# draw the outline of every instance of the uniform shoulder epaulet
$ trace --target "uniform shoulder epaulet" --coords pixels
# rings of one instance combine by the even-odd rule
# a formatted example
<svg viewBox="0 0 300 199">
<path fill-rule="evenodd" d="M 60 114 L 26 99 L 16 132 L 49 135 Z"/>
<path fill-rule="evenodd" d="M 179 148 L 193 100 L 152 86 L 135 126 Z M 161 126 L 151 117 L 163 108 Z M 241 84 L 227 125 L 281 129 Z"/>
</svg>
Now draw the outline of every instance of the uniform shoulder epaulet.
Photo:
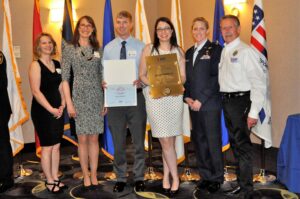
<svg viewBox="0 0 300 199">
<path fill-rule="evenodd" d="M 215 42 L 211 42 L 211 45 L 212 47 L 221 46 L 218 41 L 213 41 Z"/>
</svg>

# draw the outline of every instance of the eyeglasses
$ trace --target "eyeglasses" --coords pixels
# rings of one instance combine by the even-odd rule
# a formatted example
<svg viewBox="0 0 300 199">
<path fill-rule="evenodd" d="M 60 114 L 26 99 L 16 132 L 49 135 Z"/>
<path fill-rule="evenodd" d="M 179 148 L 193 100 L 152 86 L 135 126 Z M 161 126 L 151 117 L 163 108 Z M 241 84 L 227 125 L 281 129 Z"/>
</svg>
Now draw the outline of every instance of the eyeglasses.
<svg viewBox="0 0 300 199">
<path fill-rule="evenodd" d="M 165 31 L 169 31 L 172 29 L 169 27 L 165 27 L 161 28 L 157 28 L 156 31 L 159 33 Z"/>
<path fill-rule="evenodd" d="M 90 24 L 80 24 L 80 28 L 86 28 L 91 29 L 92 27 L 92 25 Z"/>
</svg>

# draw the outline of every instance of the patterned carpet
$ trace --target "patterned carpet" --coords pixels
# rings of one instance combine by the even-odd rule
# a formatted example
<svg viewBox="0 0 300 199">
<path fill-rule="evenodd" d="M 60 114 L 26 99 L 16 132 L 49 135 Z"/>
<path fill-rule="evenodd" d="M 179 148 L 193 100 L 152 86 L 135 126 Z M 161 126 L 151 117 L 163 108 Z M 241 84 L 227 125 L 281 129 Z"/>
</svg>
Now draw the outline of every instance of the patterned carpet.
<svg viewBox="0 0 300 199">
<path fill-rule="evenodd" d="M 44 185 L 44 181 L 39 162 L 33 151 L 33 147 L 29 145 L 25 146 L 25 150 L 15 157 L 16 185 L 4 194 L 0 195 L 0 199 L 11 199 L 48 198 L 53 198 L 57 199 L 64 198 L 88 198 L 92 199 L 96 198 L 107 199 L 121 198 L 126 199 L 163 198 L 169 198 L 162 194 L 161 186 L 161 181 L 146 181 L 146 191 L 137 193 L 133 188 L 131 164 L 133 163 L 133 151 L 134 149 L 128 138 L 127 157 L 129 163 L 128 172 L 128 182 L 125 190 L 121 193 L 116 193 L 112 192 L 115 181 L 106 179 L 106 173 L 112 171 L 112 162 L 101 153 L 100 158 L 98 172 L 99 186 L 94 190 L 87 190 L 83 188 L 81 180 L 73 178 L 74 174 L 80 171 L 80 167 L 79 162 L 72 160 L 72 154 L 76 153 L 76 147 L 67 143 L 62 143 L 61 156 L 61 163 L 60 170 L 62 173 L 61 180 L 70 187 L 62 193 L 57 195 L 53 195 L 46 190 Z M 223 193 L 223 190 L 229 190 L 236 185 L 236 181 L 224 183 L 221 190 L 213 195 L 203 191 L 195 191 L 195 182 L 181 182 L 180 190 L 176 198 L 181 199 L 191 198 L 204 199 L 208 198 L 213 199 L 221 199 L 234 198 Z M 298 196 L 284 190 L 284 186 L 276 181 L 265 185 L 255 184 L 255 191 L 252 198 L 264 198 L 281 199 L 283 198 L 294 199 L 298 198 Z M 272 173 L 276 173 L 276 158 L 277 150 L 273 149 L 266 152 L 266 169 Z M 158 142 L 154 142 L 153 159 L 153 165 L 156 171 L 162 172 L 162 164 L 160 155 L 161 151 Z M 33 172 L 31 176 L 17 177 L 20 163 L 27 169 L 31 169 Z M 192 148 L 189 152 L 189 158 L 190 166 L 194 173 L 196 166 L 196 162 Z M 259 165 L 259 146 L 254 146 L 256 156 L 254 165 Z M 234 165 L 234 160 L 230 151 L 226 156 L 227 162 Z M 179 165 L 179 172 L 182 173 L 185 167 L 183 163 Z M 252 169 L 255 173 L 259 171 L 258 166 Z M 230 172 L 234 172 L 232 169 Z"/>
</svg>

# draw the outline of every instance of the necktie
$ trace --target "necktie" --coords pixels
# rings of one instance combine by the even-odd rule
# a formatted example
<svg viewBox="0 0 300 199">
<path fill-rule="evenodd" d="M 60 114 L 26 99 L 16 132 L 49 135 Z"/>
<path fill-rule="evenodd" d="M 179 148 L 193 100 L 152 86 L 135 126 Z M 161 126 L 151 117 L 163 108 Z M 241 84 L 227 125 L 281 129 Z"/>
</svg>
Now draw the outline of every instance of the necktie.
<svg viewBox="0 0 300 199">
<path fill-rule="evenodd" d="M 194 65 L 196 58 L 199 52 L 196 47 L 195 47 L 193 55 L 193 65 Z"/>
<path fill-rule="evenodd" d="M 126 46 L 126 41 L 123 41 L 121 42 L 122 46 L 120 52 L 120 59 L 126 59 L 126 49 L 125 44 Z"/>
</svg>

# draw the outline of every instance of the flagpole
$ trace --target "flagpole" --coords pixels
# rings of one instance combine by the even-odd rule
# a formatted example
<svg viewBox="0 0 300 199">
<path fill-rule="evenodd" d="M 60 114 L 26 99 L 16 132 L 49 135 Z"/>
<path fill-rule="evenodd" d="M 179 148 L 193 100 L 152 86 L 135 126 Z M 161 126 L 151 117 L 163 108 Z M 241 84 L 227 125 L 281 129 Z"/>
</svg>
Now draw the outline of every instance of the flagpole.
<svg viewBox="0 0 300 199">
<path fill-rule="evenodd" d="M 180 180 L 185 182 L 192 181 L 199 179 L 200 179 L 199 175 L 195 173 L 193 173 L 190 167 L 188 157 L 188 151 L 184 150 L 190 140 L 189 138 L 190 136 L 190 120 L 188 112 L 189 112 L 187 104 L 184 104 L 183 115 L 183 134 L 181 137 L 177 135 L 175 145 L 177 156 L 177 163 L 180 164 L 184 159 L 185 163 L 185 167 L 184 170 L 182 174 L 180 174 Z M 171 20 L 174 26 L 175 32 L 177 37 L 177 41 L 178 45 L 182 48 L 184 47 L 183 36 L 182 20 L 181 15 L 181 11 L 180 0 L 172 0 L 171 5 Z"/>
<path fill-rule="evenodd" d="M 224 155 L 224 166 L 225 164 L 224 171 L 224 182 L 231 182 L 236 180 L 237 178 L 236 174 L 234 173 L 229 172 L 229 170 L 235 170 L 237 166 L 231 166 L 227 165 L 227 160 L 226 156 L 230 147 L 228 131 L 226 127 L 225 122 L 223 110 L 222 109 L 221 116 L 221 122 L 222 142 L 222 151 Z M 223 1 L 221 0 L 215 0 L 214 20 L 213 29 L 213 41 L 217 43 L 223 47 L 224 45 L 224 40 L 221 33 L 220 28 L 220 24 L 221 18 L 225 15 Z"/>
<path fill-rule="evenodd" d="M 263 138 L 261 141 L 260 151 L 261 161 L 261 166 L 258 174 L 255 174 L 253 177 L 253 182 L 254 182 L 261 185 L 268 185 L 272 183 L 276 180 L 276 176 L 271 174 L 266 175 L 265 162 L 265 156 L 266 152 L 265 145 L 265 141 Z"/>
<path fill-rule="evenodd" d="M 193 173 L 189 163 L 188 153 L 189 149 L 188 151 L 189 142 L 187 143 L 185 143 L 185 167 L 183 172 L 180 176 L 180 180 L 187 183 L 194 181 L 199 181 L 201 178 L 202 177 L 198 174 L 194 172 Z"/>
<path fill-rule="evenodd" d="M 4 17 L 3 18 L 3 42 L 2 44 L 4 57 L 6 58 L 7 67 L 6 70 L 8 79 L 7 86 L 10 104 L 11 105 L 12 113 L 8 123 L 9 131 L 10 142 L 13 154 L 12 155 L 14 156 L 20 152 L 24 147 L 24 142 L 22 129 L 21 125 L 28 120 L 29 116 L 24 98 L 22 94 L 21 85 L 21 78 L 18 67 L 16 59 L 13 52 L 12 30 L 11 19 L 10 5 L 8 0 L 3 0 L 2 3 Z M 33 173 L 31 169 L 24 169 L 22 162 L 24 154 L 20 153 L 19 169 L 17 172 L 17 177 L 22 178 L 26 176 L 29 176 Z M 6 163 L 1 162 L 2 165 Z"/>
<path fill-rule="evenodd" d="M 145 173 L 144 179 L 150 181 L 160 180 L 164 177 L 163 176 L 160 172 L 155 171 L 154 166 L 153 168 L 152 157 L 152 151 L 153 147 L 152 140 L 152 133 L 150 129 L 147 131 L 148 135 L 148 167 Z"/>
<path fill-rule="evenodd" d="M 271 107 L 270 102 L 269 93 L 267 93 L 265 102 L 259 114 L 259 120 L 256 126 L 251 129 L 254 134 L 258 136 L 261 140 L 261 147 L 260 152 L 261 164 L 260 173 L 253 175 L 253 181 L 258 183 L 261 185 L 267 185 L 276 180 L 276 177 L 273 175 L 266 175 L 265 164 L 265 148 L 272 146 L 271 131 Z M 260 60 L 261 67 L 265 70 L 267 82 L 268 82 L 268 59 L 267 52 L 266 31 L 264 21 L 264 13 L 262 0 L 254 0 L 253 13 L 252 24 L 251 41 L 250 39 L 251 46 L 257 54 Z"/>
<path fill-rule="evenodd" d="M 34 0 L 33 17 L 33 32 L 32 43 L 34 47 L 34 43 L 38 35 L 42 32 L 42 28 L 40 20 L 39 5 L 39 0 Z M 23 163 L 22 152 L 20 155 L 20 159 L 16 178 L 22 179 L 27 176 L 31 176 L 33 172 L 31 169 L 27 169 L 23 167 Z M 35 139 L 36 145 L 36 154 L 40 159 L 41 149 L 40 142 L 36 131 L 34 130 Z M 29 161 L 31 162 L 30 159 Z M 39 163 L 38 161 L 37 163 Z"/>
<path fill-rule="evenodd" d="M 148 25 L 147 20 L 147 19 L 144 7 L 144 0 L 136 0 L 135 15 L 135 38 L 138 39 L 146 44 L 152 43 L 151 42 Z M 144 141 L 145 148 L 148 152 L 148 166 L 145 173 L 144 178 L 146 180 L 153 181 L 162 179 L 162 174 L 154 169 L 152 161 L 153 144 L 152 143 L 152 134 L 151 129 L 149 124 L 147 123 L 145 134 L 145 143 Z"/>
</svg>

